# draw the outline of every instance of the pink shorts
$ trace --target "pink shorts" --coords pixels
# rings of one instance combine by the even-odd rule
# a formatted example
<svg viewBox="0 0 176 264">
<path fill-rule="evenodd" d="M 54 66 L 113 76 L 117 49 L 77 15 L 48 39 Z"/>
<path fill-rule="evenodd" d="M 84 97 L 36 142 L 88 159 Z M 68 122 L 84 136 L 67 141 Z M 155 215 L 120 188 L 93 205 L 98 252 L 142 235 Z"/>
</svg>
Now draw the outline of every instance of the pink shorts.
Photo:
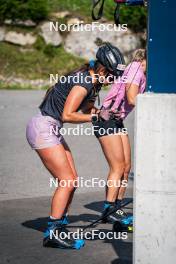
<svg viewBox="0 0 176 264">
<path fill-rule="evenodd" d="M 31 118 L 27 125 L 26 130 L 26 138 L 32 149 L 41 149 L 51 147 L 59 144 L 63 144 L 65 142 L 63 137 L 60 133 L 60 130 L 63 126 L 63 124 L 59 121 L 49 116 L 44 116 L 40 113 L 38 113 L 38 114 Z"/>
</svg>

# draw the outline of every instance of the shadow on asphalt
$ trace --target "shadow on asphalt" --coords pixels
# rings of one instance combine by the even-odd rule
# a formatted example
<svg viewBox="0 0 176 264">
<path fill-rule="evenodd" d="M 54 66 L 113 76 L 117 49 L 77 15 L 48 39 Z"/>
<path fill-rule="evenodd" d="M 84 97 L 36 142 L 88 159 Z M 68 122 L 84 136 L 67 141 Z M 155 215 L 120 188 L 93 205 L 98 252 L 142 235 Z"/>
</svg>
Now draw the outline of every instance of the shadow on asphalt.
<svg viewBox="0 0 176 264">
<path fill-rule="evenodd" d="M 44 217 L 42 218 L 38 218 L 33 220 L 29 220 L 22 223 L 22 226 L 36 230 L 42 232 L 46 229 L 48 220 L 48 217 Z M 82 214 L 78 215 L 71 215 L 70 214 L 69 219 L 71 223 L 76 223 L 82 221 L 80 222 L 92 222 L 93 220 L 97 220 L 99 216 L 98 215 L 90 214 Z M 74 227 L 75 228 L 82 228 L 85 226 L 79 225 L 80 226 L 74 225 L 75 226 L 70 225 L 69 226 L 70 228 Z M 91 218 L 91 221 L 90 220 Z"/>
<path fill-rule="evenodd" d="M 111 240 L 109 239 L 105 239 L 104 242 L 106 244 L 111 244 L 118 257 L 118 258 L 112 261 L 111 264 L 132 264 L 132 242 L 123 242 L 123 240 L 115 239 Z M 22 226 L 36 230 L 42 232 L 46 229 L 47 225 L 48 217 L 41 217 L 43 218 L 38 218 L 33 220 L 29 220 L 22 223 Z M 76 223 L 85 222 L 86 224 L 98 219 L 99 218 L 99 214 L 82 214 L 78 215 L 71 215 L 69 218 L 71 223 Z M 99 201 L 97 202 L 93 202 L 85 205 L 84 207 L 91 210 L 98 212 L 101 212 L 103 207 L 103 201 Z M 104 226 L 103 224 L 103 228 L 99 228 L 99 231 L 102 232 L 106 233 L 112 230 L 112 226 L 109 224 Z M 69 225 L 68 228 L 82 228 L 85 226 L 81 225 Z M 132 206 L 127 206 L 129 207 L 125 207 L 125 209 L 132 210 Z M 106 226 L 107 226 L 107 229 L 104 228 Z M 129 198 L 124 198 L 127 199 Z"/>
<path fill-rule="evenodd" d="M 92 202 L 88 204 L 84 205 L 85 208 L 99 212 L 102 212 L 103 207 L 103 203 L 105 202 L 100 201 L 98 202 Z M 133 210 L 132 205 L 132 203 L 130 203 L 129 206 L 127 206 L 123 207 L 123 209 L 132 211 Z M 129 198 L 124 198 L 123 201 L 123 203 L 129 202 L 132 198 L 128 197 Z M 131 214 L 130 212 L 129 214 Z"/>
<path fill-rule="evenodd" d="M 44 217 L 42 218 L 38 218 L 33 220 L 29 220 L 22 223 L 23 226 L 29 228 L 43 232 L 47 226 L 48 217 Z M 98 219 L 100 215 L 94 214 L 81 214 L 79 215 L 70 215 L 69 218 L 71 223 L 84 222 L 91 222 Z M 103 207 L 103 201 L 97 201 L 99 202 L 94 202 L 84 205 L 85 208 L 96 211 L 97 212 L 101 212 Z M 125 209 L 130 210 L 132 210 L 132 207 L 126 206 Z M 124 198 L 124 202 L 126 202 L 132 198 Z M 84 226 L 73 226 L 69 225 L 69 227 L 75 227 L 80 228 Z M 130 212 L 129 214 L 131 214 Z"/>
</svg>

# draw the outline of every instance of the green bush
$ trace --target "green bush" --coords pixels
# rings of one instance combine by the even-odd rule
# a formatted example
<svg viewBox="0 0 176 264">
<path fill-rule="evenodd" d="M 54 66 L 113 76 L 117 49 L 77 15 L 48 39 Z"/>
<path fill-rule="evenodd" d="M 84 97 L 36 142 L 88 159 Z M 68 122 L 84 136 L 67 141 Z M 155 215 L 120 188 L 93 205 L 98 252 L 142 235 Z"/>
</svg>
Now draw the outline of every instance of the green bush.
<svg viewBox="0 0 176 264">
<path fill-rule="evenodd" d="M 132 30 L 136 32 L 140 31 L 143 31 L 147 26 L 147 13 L 146 8 L 142 7 L 132 7 L 123 6 L 120 10 L 120 23 L 127 23 L 129 28 L 134 29 Z"/>
<path fill-rule="evenodd" d="M 33 46 L 36 50 L 43 52 L 45 56 L 46 55 L 49 58 L 54 58 L 55 55 L 56 57 L 57 52 L 57 48 L 53 46 L 51 45 L 53 44 L 46 44 L 41 36 L 38 36 L 37 40 Z"/>
<path fill-rule="evenodd" d="M 48 16 L 49 8 L 48 4 L 48 0 L 0 0 L 0 20 L 1 24 L 5 19 L 12 19 L 13 21 L 17 19 L 23 20 L 30 19 L 36 22 L 38 22 L 43 19 L 44 19 Z"/>
<path fill-rule="evenodd" d="M 46 56 L 50 58 L 54 58 L 57 54 L 57 50 L 55 46 L 54 48 L 51 44 L 47 44 L 49 45 L 46 45 L 43 51 Z"/>
<path fill-rule="evenodd" d="M 82 17 L 89 22 L 93 19 L 91 17 L 92 5 L 92 1 L 90 0 L 50 0 L 49 3 L 50 7 L 53 11 L 54 12 L 64 10 L 70 11 L 71 13 Z M 121 5 L 120 12 L 120 22 L 123 23 L 128 24 L 128 27 L 135 31 L 142 31 L 146 28 L 147 20 L 147 8 L 145 7 L 131 6 Z M 107 0 L 105 1 L 104 12 L 104 17 L 108 19 L 113 21 L 114 17 L 114 12 L 116 5 L 114 1 L 115 0 Z"/>
<path fill-rule="evenodd" d="M 61 11 L 66 10 L 70 12 L 71 14 L 83 17 L 85 21 L 90 22 L 91 20 L 92 0 L 0 0 L 0 20 L 1 24 L 5 19 L 13 19 L 11 20 L 19 19 L 23 20 L 27 19 L 31 19 L 38 22 L 44 19 L 48 16 L 49 10 L 53 12 Z M 129 28 L 133 29 L 135 31 L 140 31 L 146 28 L 147 13 L 147 9 L 143 7 L 136 7 L 138 6 L 130 7 L 122 5 L 120 9 L 120 19 L 121 23 L 128 23 Z M 106 0 L 105 2 L 104 17 L 110 20 L 114 20 L 113 19 L 114 12 L 116 5 L 113 0 Z"/>
<path fill-rule="evenodd" d="M 147 24 L 147 9 L 146 7 L 138 6 L 134 6 L 120 5 L 120 23 L 123 24 L 128 24 L 128 27 L 134 31 L 136 32 L 141 31 L 142 31 L 146 28 Z M 106 0 L 105 3 L 104 16 L 111 20 L 115 19 L 114 18 L 114 12 L 116 5 L 113 0 Z"/>
<path fill-rule="evenodd" d="M 38 35 L 37 40 L 34 44 L 33 47 L 39 51 L 43 51 L 46 45 L 44 40 L 40 35 L 39 37 Z"/>
</svg>

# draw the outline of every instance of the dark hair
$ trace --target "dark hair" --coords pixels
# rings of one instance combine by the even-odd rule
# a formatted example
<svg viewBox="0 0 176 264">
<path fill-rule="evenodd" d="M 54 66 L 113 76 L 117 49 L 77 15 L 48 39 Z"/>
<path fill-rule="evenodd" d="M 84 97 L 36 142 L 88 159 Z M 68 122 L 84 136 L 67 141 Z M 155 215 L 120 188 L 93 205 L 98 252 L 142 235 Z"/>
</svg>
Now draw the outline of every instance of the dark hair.
<svg viewBox="0 0 176 264">
<path fill-rule="evenodd" d="M 92 70 L 96 73 L 95 74 L 99 73 L 99 71 L 103 68 L 105 67 L 97 60 L 95 62 L 94 60 L 94 65 L 92 66 L 91 67 L 90 63 L 86 63 L 80 67 L 76 69 L 71 71 L 64 75 L 67 77 L 70 75 L 71 75 L 81 72 L 79 73 L 87 71 Z M 52 86 L 47 90 L 42 102 L 42 104 L 43 104 L 50 92 L 54 89 L 55 85 Z M 96 94 L 98 91 L 99 93 L 100 85 L 98 82 L 94 84 L 94 93 Z"/>
</svg>

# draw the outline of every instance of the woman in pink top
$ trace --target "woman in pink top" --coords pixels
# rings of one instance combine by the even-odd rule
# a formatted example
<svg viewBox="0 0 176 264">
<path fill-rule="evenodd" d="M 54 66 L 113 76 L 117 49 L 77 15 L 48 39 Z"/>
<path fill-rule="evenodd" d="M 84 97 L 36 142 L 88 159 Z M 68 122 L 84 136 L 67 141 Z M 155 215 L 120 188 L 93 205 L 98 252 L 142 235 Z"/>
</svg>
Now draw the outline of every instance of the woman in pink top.
<svg viewBox="0 0 176 264">
<path fill-rule="evenodd" d="M 140 49 L 135 52 L 133 62 L 128 65 L 123 74 L 121 81 L 117 81 L 113 84 L 104 101 L 99 115 L 100 117 L 98 121 L 93 123 L 95 135 L 98 138 L 105 156 L 110 168 L 107 181 L 106 200 L 104 204 L 103 215 L 105 215 L 114 205 L 120 205 L 125 193 L 126 188 L 131 165 L 131 154 L 129 138 L 127 134 L 127 129 L 124 128 L 123 121 L 132 110 L 134 108 L 136 96 L 140 93 L 144 93 L 146 85 L 146 50 Z M 119 219 L 119 214 L 115 216 Z M 111 220 L 109 217 L 105 221 Z"/>
</svg>

